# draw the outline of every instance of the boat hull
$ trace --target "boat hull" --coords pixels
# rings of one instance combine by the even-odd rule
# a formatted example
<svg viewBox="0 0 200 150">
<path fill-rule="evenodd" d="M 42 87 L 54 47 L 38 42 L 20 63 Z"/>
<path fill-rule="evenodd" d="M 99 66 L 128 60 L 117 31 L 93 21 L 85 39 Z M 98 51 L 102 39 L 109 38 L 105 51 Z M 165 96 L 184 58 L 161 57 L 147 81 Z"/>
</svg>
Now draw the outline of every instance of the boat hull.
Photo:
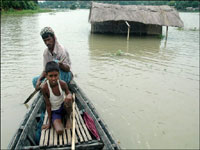
<svg viewBox="0 0 200 150">
<path fill-rule="evenodd" d="M 41 118 L 41 114 L 45 112 L 46 111 L 45 104 L 43 97 L 41 93 L 38 93 L 38 94 L 31 106 L 30 110 L 28 111 L 23 120 L 20 126 L 11 140 L 10 144 L 8 145 L 8 149 L 66 149 L 71 149 L 71 145 L 63 144 L 65 145 L 50 145 L 52 146 L 44 145 L 42 146 L 37 143 L 35 139 L 36 139 L 36 134 L 38 122 L 39 122 Z M 96 110 L 91 102 L 84 93 L 74 80 L 72 80 L 69 85 L 69 88 L 71 92 L 75 93 L 76 97 L 76 101 L 77 106 L 80 111 L 80 113 L 85 112 L 87 112 L 92 118 L 98 131 L 101 140 L 97 140 L 93 137 L 94 138 L 90 141 L 83 143 L 79 142 L 75 144 L 75 149 L 111 149 L 115 150 L 120 149 L 119 145 L 116 143 L 113 137 L 109 131 L 108 128 L 102 119 L 101 119 Z"/>
</svg>

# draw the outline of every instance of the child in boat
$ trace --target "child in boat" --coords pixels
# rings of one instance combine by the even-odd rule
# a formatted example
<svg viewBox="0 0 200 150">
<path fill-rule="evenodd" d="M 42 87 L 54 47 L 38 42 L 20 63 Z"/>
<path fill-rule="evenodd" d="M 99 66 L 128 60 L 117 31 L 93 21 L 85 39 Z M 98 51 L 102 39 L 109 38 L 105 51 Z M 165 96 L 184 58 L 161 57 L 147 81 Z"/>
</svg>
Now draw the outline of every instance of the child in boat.
<svg viewBox="0 0 200 150">
<path fill-rule="evenodd" d="M 48 123 L 41 128 L 46 129 L 50 128 L 51 124 L 52 123 L 57 133 L 58 134 L 62 134 L 64 128 L 62 122 L 62 117 L 65 115 L 67 121 L 66 122 L 66 126 L 64 126 L 68 129 L 72 127 L 71 115 L 72 109 L 72 95 L 69 90 L 67 85 L 64 81 L 60 80 L 59 79 L 59 67 L 57 63 L 53 61 L 51 61 L 47 63 L 45 69 L 47 82 L 41 87 L 42 94 L 43 94 L 46 106 L 46 108 L 48 115 Z"/>
</svg>

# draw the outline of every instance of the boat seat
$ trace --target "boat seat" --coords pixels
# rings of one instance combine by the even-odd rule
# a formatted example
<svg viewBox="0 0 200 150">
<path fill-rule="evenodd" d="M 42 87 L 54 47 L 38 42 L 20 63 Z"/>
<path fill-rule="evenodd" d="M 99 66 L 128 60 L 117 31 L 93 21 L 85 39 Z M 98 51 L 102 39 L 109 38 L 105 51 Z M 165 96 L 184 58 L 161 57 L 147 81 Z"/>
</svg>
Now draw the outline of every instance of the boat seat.
<svg viewBox="0 0 200 150">
<path fill-rule="evenodd" d="M 53 126 L 49 129 L 43 129 L 41 132 L 40 142 L 39 145 L 41 146 L 45 146 L 62 145 L 71 145 L 72 137 L 72 129 L 65 129 L 62 135 L 58 135 L 55 130 Z M 75 117 L 76 121 L 75 126 L 75 143 L 82 143 L 87 142 L 92 140 L 92 138 L 81 116 L 78 108 L 76 104 L 75 106 Z M 48 115 L 46 110 L 45 115 L 45 116 L 43 124 L 46 124 L 48 120 Z"/>
</svg>

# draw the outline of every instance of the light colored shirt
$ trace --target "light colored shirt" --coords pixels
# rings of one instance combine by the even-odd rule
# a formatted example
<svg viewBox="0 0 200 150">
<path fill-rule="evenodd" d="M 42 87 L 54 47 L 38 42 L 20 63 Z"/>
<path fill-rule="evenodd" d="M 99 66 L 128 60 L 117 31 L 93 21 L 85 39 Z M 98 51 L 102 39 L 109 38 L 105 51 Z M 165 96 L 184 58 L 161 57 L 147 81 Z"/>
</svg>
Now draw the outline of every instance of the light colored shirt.
<svg viewBox="0 0 200 150">
<path fill-rule="evenodd" d="M 71 61 L 69 55 L 69 54 L 66 48 L 56 42 L 55 45 L 53 52 L 53 56 L 51 53 L 48 49 L 49 48 L 46 48 L 43 54 L 43 69 L 45 72 L 45 67 L 48 62 L 50 61 L 59 60 L 63 60 L 61 59 L 65 58 L 63 62 L 61 63 L 68 65 L 70 68 L 71 66 Z"/>
</svg>

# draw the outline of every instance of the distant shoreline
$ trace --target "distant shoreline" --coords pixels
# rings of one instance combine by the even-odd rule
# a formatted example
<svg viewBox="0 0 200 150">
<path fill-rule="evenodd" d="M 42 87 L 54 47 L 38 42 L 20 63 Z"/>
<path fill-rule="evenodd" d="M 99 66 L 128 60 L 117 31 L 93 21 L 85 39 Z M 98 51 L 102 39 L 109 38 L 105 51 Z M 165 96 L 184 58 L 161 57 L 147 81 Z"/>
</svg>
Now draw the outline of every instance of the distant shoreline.
<svg viewBox="0 0 200 150">
<path fill-rule="evenodd" d="M 8 10 L 3 10 L 1 11 L 1 15 L 8 15 L 6 14 L 11 15 L 17 14 L 15 15 L 22 14 L 29 14 L 40 13 L 51 12 L 54 10 L 50 9 L 37 9 L 33 10 L 29 9 L 25 10 L 19 10 L 12 9 Z"/>
<path fill-rule="evenodd" d="M 10 15 L 14 14 L 18 15 L 16 14 L 26 14 L 41 13 L 50 12 L 54 11 L 56 9 L 51 8 L 50 9 L 48 8 L 38 8 L 40 9 L 30 10 L 32 9 L 22 10 L 17 10 L 13 9 L 7 10 L 2 10 L 1 13 L 2 15 L 6 14 L 10 14 Z M 196 13 L 200 11 L 198 10 L 191 10 L 193 11 L 187 10 L 176 10 L 179 12 L 183 12 Z M 57 11 L 58 9 L 59 11 L 59 8 L 56 8 Z M 86 9 L 84 8 L 78 8 L 81 9 Z M 74 10 L 76 10 L 75 8 Z"/>
<path fill-rule="evenodd" d="M 198 10 L 176 10 L 179 12 L 187 12 L 194 13 L 192 12 L 196 13 L 200 11 Z"/>
</svg>

